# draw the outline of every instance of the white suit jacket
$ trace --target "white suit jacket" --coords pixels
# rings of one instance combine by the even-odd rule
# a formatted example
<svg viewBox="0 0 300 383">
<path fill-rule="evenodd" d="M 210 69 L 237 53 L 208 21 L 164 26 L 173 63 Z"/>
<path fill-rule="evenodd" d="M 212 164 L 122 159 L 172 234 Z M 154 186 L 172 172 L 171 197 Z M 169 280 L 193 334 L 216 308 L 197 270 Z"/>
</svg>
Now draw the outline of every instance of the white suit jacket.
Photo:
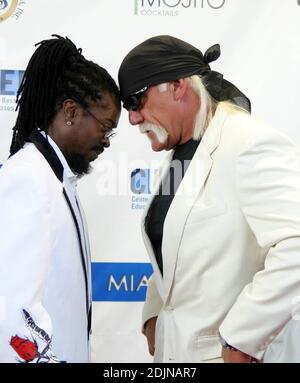
<svg viewBox="0 0 300 383">
<path fill-rule="evenodd" d="M 151 244 L 145 232 L 143 218 L 142 227 L 143 236 L 154 270 L 154 275 L 150 281 L 143 313 L 143 322 L 157 314 L 155 362 L 197 362 L 213 360 L 221 357 L 221 347 L 218 336 L 218 330 L 229 344 L 254 357 L 266 361 L 300 361 L 300 328 L 299 324 L 300 280 L 300 159 L 295 147 L 287 137 L 247 114 L 228 110 L 226 104 L 221 103 L 202 139 L 169 209 L 164 225 L 162 248 L 163 262 L 163 279 L 158 268 Z M 172 151 L 161 170 L 161 178 L 165 174 L 172 156 Z"/>
<path fill-rule="evenodd" d="M 31 142 L 4 163 L 0 171 L 0 340 L 0 362 L 89 362 L 89 350 L 87 308 L 91 302 L 89 247 L 84 219 L 75 199 L 75 178 L 58 148 L 49 137 L 64 166 L 64 178 L 61 184 L 42 154 Z M 80 233 L 80 240 L 71 211 L 63 194 L 63 187 L 72 207 Z M 80 242 L 83 247 L 85 267 L 80 252 Z"/>
</svg>

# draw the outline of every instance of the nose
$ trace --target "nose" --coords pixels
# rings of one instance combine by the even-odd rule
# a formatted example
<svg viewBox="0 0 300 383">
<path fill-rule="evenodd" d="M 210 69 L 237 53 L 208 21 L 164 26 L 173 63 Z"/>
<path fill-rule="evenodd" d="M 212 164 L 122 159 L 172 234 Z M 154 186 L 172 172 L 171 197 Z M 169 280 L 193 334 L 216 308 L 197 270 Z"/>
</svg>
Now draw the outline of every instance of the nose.
<svg viewBox="0 0 300 383">
<path fill-rule="evenodd" d="M 129 121 L 131 125 L 135 125 L 139 124 L 143 122 L 143 117 L 139 111 L 137 111 L 129 110 Z"/>
</svg>

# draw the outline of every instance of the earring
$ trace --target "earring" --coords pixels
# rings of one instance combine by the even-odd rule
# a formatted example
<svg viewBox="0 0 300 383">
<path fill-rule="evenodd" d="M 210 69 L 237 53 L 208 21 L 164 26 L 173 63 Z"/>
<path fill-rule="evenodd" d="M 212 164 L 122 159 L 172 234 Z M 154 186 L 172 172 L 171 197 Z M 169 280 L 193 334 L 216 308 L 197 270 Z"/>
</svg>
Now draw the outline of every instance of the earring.
<svg viewBox="0 0 300 383">
<path fill-rule="evenodd" d="M 71 126 L 72 124 L 72 123 L 69 119 L 66 123 L 66 125 Z"/>
</svg>

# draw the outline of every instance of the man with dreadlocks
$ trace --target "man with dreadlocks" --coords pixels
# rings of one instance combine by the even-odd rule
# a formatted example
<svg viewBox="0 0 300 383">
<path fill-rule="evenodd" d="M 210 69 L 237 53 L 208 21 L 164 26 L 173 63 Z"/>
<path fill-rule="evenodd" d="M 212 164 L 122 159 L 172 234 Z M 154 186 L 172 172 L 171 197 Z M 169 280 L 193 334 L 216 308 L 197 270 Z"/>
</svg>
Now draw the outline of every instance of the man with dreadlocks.
<svg viewBox="0 0 300 383">
<path fill-rule="evenodd" d="M 300 278 L 300 159 L 295 147 L 288 138 L 250 115 L 250 101 L 238 88 L 211 69 L 209 64 L 220 57 L 220 48 L 218 44 L 208 49 L 204 55 L 199 49 L 172 36 L 156 36 L 143 42 L 131 50 L 124 59 L 119 70 L 119 82 L 122 101 L 129 112 L 129 120 L 132 125 L 139 125 L 141 132 L 147 134 L 154 151 L 168 150 L 169 154 L 159 173 L 160 180 L 143 218 L 142 229 L 145 244 L 154 268 L 153 277 L 150 281 L 143 313 L 143 329 L 148 341 L 149 350 L 156 362 L 222 362 L 221 354 L 226 362 L 248 362 L 256 360 L 300 362 L 300 328 L 298 311 Z"/>
<path fill-rule="evenodd" d="M 30 59 L 17 95 L 18 116 L 14 127 L 9 159 L 4 163 L 0 173 L 0 227 L 1 237 L 0 260 L 0 362 L 88 362 L 90 357 L 89 344 L 91 321 L 91 278 L 89 244 L 85 221 L 76 190 L 76 179 L 89 171 L 90 165 L 109 145 L 120 115 L 120 101 L 118 88 L 106 70 L 91 61 L 86 60 L 79 49 L 67 38 L 54 35 L 52 39 L 42 41 Z"/>
</svg>

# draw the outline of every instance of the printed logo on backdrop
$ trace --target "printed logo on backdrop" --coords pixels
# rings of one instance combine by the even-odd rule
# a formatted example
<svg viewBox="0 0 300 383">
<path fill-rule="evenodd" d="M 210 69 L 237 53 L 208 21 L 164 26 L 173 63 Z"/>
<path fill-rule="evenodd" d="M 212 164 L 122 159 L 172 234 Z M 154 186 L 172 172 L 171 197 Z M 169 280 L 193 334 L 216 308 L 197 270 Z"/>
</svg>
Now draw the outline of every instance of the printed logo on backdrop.
<svg viewBox="0 0 300 383">
<path fill-rule="evenodd" d="M 14 112 L 16 105 L 16 97 L 17 91 L 21 83 L 23 77 L 24 71 L 22 70 L 14 70 L 9 69 L 5 70 L 0 70 L 0 112 Z"/>
<path fill-rule="evenodd" d="M 0 0 L 0 22 L 3 22 L 11 18 L 18 20 L 23 13 L 26 2 L 25 0 Z"/>
<path fill-rule="evenodd" d="M 136 169 L 131 172 L 131 190 L 132 194 L 131 201 L 131 210 L 140 210 L 144 209 L 149 200 L 151 194 L 153 190 L 154 180 L 157 169 Z"/>
<path fill-rule="evenodd" d="M 148 285 L 148 281 L 153 272 L 152 267 L 150 263 L 92 263 L 92 271 L 93 301 L 109 301 L 114 302 L 131 301 L 140 302 L 145 301 L 147 287 Z"/>
<path fill-rule="evenodd" d="M 134 0 L 134 14 L 142 16 L 179 16 L 181 12 L 187 11 L 188 9 L 193 10 L 205 9 L 218 10 L 224 7 L 226 0 Z"/>
</svg>

